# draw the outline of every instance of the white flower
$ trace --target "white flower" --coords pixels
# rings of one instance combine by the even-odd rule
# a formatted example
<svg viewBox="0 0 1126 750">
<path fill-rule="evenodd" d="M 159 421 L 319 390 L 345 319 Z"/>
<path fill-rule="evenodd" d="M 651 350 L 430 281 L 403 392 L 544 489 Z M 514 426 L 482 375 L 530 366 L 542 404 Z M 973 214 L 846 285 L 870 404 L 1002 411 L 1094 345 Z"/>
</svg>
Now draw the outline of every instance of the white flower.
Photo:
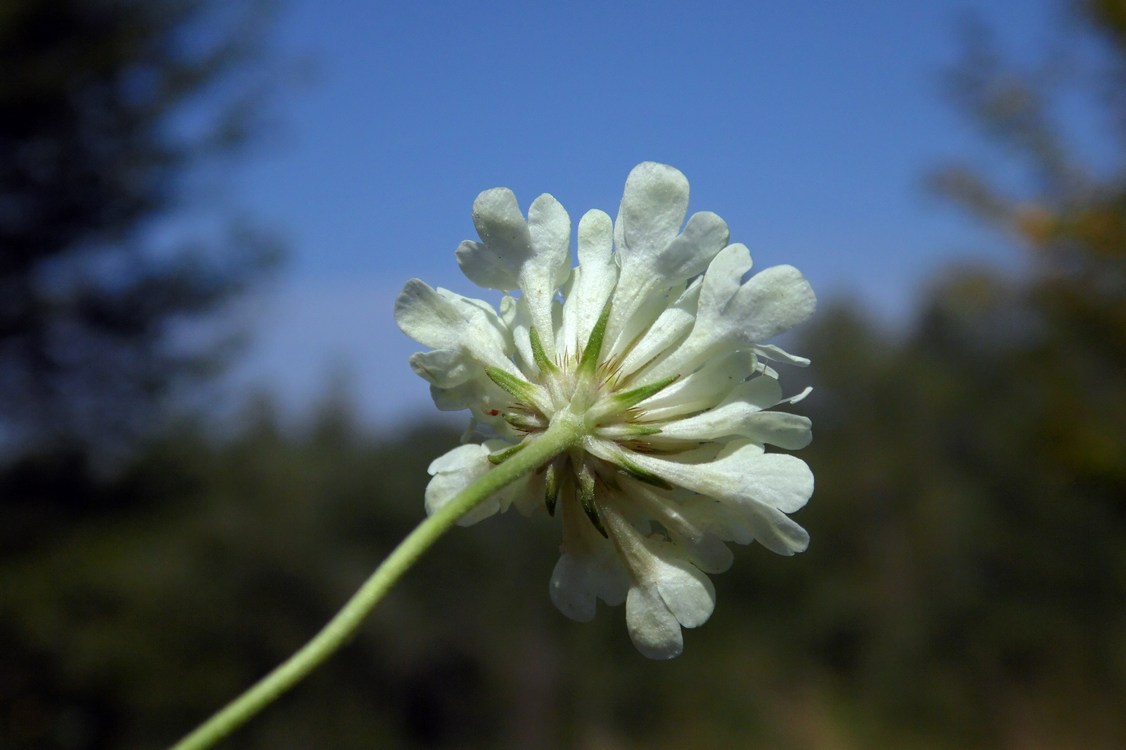
<svg viewBox="0 0 1126 750">
<path fill-rule="evenodd" d="M 616 222 L 600 210 L 589 211 L 578 224 L 578 267 L 570 268 L 570 216 L 546 193 L 533 202 L 525 219 L 511 190 L 485 190 L 474 203 L 473 218 L 481 242 L 463 241 L 455 255 L 465 275 L 480 286 L 505 292 L 498 311 L 487 303 L 410 280 L 396 303 L 395 317 L 404 332 L 432 350 L 411 356 L 411 367 L 428 382 L 440 410 L 471 410 L 471 430 L 490 437 L 481 444 L 462 445 L 431 463 L 425 506 L 430 513 L 537 438 L 556 420 L 571 420 L 577 436 L 567 449 L 474 508 L 461 522 L 472 523 L 512 504 L 527 514 L 541 508 L 563 520 L 562 554 L 550 581 L 550 598 L 565 615 L 582 622 L 594 617 L 597 598 L 613 605 L 625 601 L 628 630 L 639 651 L 651 658 L 675 657 L 683 648 L 681 628 L 702 625 L 714 610 L 715 592 L 706 574 L 727 570 L 733 558 L 725 542 L 759 542 L 776 553 L 789 555 L 806 549 L 809 535 L 786 515 L 802 508 L 814 490 L 808 465 L 791 455 L 765 452 L 767 444 L 789 449 L 803 448 L 811 439 L 809 419 L 770 408 L 805 396 L 784 397 L 775 372 L 764 360 L 807 365 L 808 361 L 763 342 L 809 318 L 816 302 L 808 282 L 791 266 L 774 266 L 744 280 L 752 262 L 746 246 L 728 243 L 728 225 L 714 213 L 696 213 L 685 222 L 689 183 L 676 168 L 645 162 L 630 172 Z"/>
</svg>

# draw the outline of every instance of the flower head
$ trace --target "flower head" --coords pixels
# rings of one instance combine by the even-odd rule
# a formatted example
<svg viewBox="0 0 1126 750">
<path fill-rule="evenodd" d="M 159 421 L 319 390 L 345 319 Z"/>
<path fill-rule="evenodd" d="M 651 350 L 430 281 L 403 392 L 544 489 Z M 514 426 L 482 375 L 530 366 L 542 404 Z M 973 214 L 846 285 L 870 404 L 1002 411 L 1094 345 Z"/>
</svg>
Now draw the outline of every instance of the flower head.
<svg viewBox="0 0 1126 750">
<path fill-rule="evenodd" d="M 467 525 L 513 505 L 527 514 L 542 510 L 562 519 L 563 551 L 550 580 L 550 598 L 565 615 L 582 622 L 594 618 L 597 598 L 613 606 L 625 602 L 629 634 L 640 652 L 651 658 L 675 657 L 683 648 L 681 628 L 702 625 L 714 609 L 715 593 L 707 574 L 725 571 L 733 560 L 725 542 L 757 542 L 784 556 L 806 549 L 809 535 L 786 515 L 801 508 L 813 492 L 813 477 L 806 464 L 791 455 L 765 452 L 767 444 L 793 450 L 810 443 L 809 419 L 770 408 L 805 396 L 784 397 L 771 362 L 805 365 L 809 362 L 764 342 L 810 317 L 816 301 L 808 282 L 792 266 L 771 267 L 746 279 L 752 260 L 744 244 L 729 244 L 727 223 L 711 212 L 694 213 L 686 223 L 688 180 L 671 166 L 646 162 L 630 172 L 616 221 L 597 209 L 584 214 L 578 225 L 578 266 L 570 266 L 571 218 L 551 195 L 540 195 L 524 217 L 511 190 L 496 188 L 478 195 L 472 217 L 481 241 L 463 241 L 455 255 L 464 274 L 479 286 L 504 292 L 499 307 L 411 280 L 396 302 L 395 318 L 404 332 L 432 350 L 412 355 L 410 365 L 427 382 L 439 409 L 471 411 L 469 436 L 482 438 L 454 449 L 432 462 L 425 504 L 431 514 L 471 484 L 540 438 L 553 425 L 565 424 L 573 437 L 565 449 L 470 511 L 461 521 Z"/>
</svg>

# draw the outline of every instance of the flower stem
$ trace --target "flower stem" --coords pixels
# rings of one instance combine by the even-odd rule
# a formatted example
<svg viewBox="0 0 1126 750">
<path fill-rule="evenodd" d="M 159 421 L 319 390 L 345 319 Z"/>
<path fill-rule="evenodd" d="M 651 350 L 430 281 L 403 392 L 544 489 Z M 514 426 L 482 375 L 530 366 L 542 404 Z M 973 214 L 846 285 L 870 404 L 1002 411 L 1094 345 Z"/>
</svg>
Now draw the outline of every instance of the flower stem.
<svg viewBox="0 0 1126 750">
<path fill-rule="evenodd" d="M 581 438 L 582 428 L 575 420 L 565 418 L 553 421 L 547 430 L 533 440 L 529 440 L 526 448 L 492 469 L 419 524 L 391 553 L 332 619 L 304 646 L 272 671 L 174 745 L 172 750 L 199 750 L 210 747 L 242 725 L 307 675 L 350 640 L 363 620 L 382 599 L 391 587 L 443 533 L 455 524 L 458 519 L 499 490 L 567 449 Z"/>
</svg>

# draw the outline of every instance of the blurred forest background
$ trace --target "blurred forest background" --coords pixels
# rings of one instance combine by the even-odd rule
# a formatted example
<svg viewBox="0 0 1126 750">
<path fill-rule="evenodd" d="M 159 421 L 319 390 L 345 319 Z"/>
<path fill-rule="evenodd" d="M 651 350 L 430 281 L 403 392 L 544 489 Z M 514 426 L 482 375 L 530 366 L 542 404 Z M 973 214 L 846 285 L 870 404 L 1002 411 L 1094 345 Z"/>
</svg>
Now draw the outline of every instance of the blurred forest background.
<svg viewBox="0 0 1126 750">
<path fill-rule="evenodd" d="M 955 267 L 932 283 L 909 327 L 887 331 L 858 304 L 826 304 L 791 348 L 811 358 L 814 395 L 800 405 L 814 420 L 816 439 L 802 455 L 814 469 L 819 489 L 799 518 L 815 539 L 808 553 L 785 560 L 752 545 L 716 583 L 720 603 L 709 624 L 688 634 L 686 655 L 671 663 L 652 663 L 635 655 L 618 609 L 580 627 L 555 612 L 545 592 L 560 533 L 548 519 L 499 518 L 445 538 L 393 592 L 348 650 L 226 742 L 226 747 L 937 748 L 1122 748 L 1126 734 L 1126 2 L 1073 2 L 1084 35 L 1105 53 L 1098 65 L 1073 65 L 1056 49 L 1036 69 L 1018 69 L 996 55 L 986 30 L 967 28 L 962 65 L 950 75 L 950 96 L 1016 171 L 994 173 L 974 163 L 938 168 L 930 185 L 983 221 L 982 242 L 1018 242 L 1028 254 L 1026 273 Z M 220 163 L 251 141 L 263 90 L 262 7 L 205 0 L 6 0 L 0 7 L 0 577 L 0 746 L 7 748 L 148 748 L 168 744 L 305 642 L 421 517 L 426 466 L 458 436 L 434 424 L 391 436 L 369 434 L 352 420 L 346 392 L 329 392 L 303 429 L 284 428 L 268 399 L 249 406 L 235 431 L 181 407 L 236 350 L 238 330 L 218 325 L 241 292 L 268 274 L 279 256 L 270 235 L 236 216 L 184 246 L 161 243 L 152 228 L 191 199 L 191 175 L 204 163 Z M 1057 103 L 1085 92 L 1119 147 L 1112 163 L 1086 164 L 1057 126 Z"/>
</svg>

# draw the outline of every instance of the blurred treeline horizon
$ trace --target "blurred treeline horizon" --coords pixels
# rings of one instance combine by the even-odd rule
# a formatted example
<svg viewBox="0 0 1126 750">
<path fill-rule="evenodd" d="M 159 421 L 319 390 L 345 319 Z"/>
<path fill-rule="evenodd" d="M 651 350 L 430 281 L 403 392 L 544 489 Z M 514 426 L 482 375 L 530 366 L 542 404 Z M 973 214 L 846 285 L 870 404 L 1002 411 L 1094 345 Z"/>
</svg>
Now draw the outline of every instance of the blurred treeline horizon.
<svg viewBox="0 0 1126 750">
<path fill-rule="evenodd" d="M 815 443 L 800 454 L 814 469 L 818 490 L 797 518 L 813 535 L 808 553 L 781 559 L 758 547 L 738 548 L 733 570 L 715 577 L 718 609 L 706 626 L 686 633 L 685 655 L 665 664 L 636 655 L 617 607 L 580 626 L 554 611 L 546 592 L 560 537 L 552 519 L 505 516 L 450 533 L 406 576 L 346 650 L 222 745 L 249 748 L 740 748 L 1122 748 L 1126 734 L 1126 2 L 1072 2 L 1077 36 L 1102 52 L 1099 65 L 1020 70 L 995 54 L 983 29 L 966 35 L 963 65 L 950 73 L 952 100 L 1027 177 L 1017 187 L 973 163 L 937 166 L 931 186 L 983 221 L 982 242 L 1014 241 L 1029 260 L 1019 279 L 989 268 L 950 268 L 921 296 L 911 323 L 890 332 L 855 302 L 830 301 L 788 347 L 814 361 L 812 369 L 782 374 L 787 387 L 815 386 L 798 410 L 814 419 Z M 234 154 L 256 135 L 247 104 L 260 98 L 262 8 L 234 14 L 217 0 L 10 0 L 0 7 L 0 623 L 0 742 L 3 748 L 148 748 L 168 745 L 303 644 L 421 518 L 427 464 L 459 439 L 427 415 L 395 434 L 371 434 L 355 421 L 346 393 L 328 391 L 300 429 L 285 428 L 269 399 L 252 400 L 234 429 L 217 430 L 208 414 L 171 407 L 237 355 L 233 336 L 184 345 L 181 326 L 215 318 L 277 263 L 270 235 L 240 221 L 185 247 L 152 247 L 147 229 L 186 201 L 191 170 Z M 1090 166 L 1078 159 L 1053 119 L 1056 96 L 1088 92 L 1117 146 L 1113 161 Z M 169 125 L 203 100 L 213 117 L 188 133 Z"/>
</svg>

